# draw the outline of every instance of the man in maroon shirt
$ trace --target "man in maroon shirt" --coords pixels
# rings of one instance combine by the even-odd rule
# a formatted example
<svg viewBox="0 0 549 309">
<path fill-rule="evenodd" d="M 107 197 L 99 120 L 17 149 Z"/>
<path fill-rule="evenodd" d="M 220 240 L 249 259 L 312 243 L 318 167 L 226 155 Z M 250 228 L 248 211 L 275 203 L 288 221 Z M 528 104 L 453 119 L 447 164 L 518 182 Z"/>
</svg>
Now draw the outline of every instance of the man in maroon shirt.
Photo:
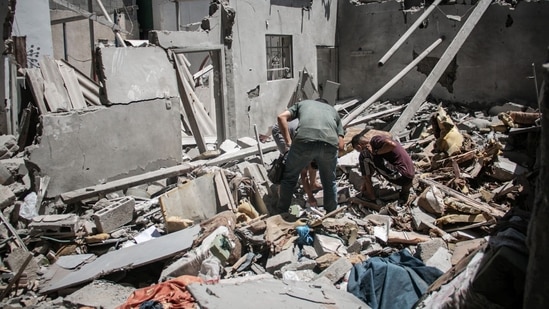
<svg viewBox="0 0 549 309">
<path fill-rule="evenodd" d="M 371 200 L 376 199 L 372 182 L 371 177 L 376 171 L 390 182 L 402 188 L 398 198 L 401 203 L 407 203 L 415 172 L 413 161 L 409 155 L 399 142 L 395 141 L 388 132 L 374 130 L 370 130 L 365 133 L 357 134 L 352 138 L 351 143 L 354 149 L 360 152 L 359 161 L 361 172 L 364 178 L 363 185 L 361 191 L 364 197 Z"/>
</svg>

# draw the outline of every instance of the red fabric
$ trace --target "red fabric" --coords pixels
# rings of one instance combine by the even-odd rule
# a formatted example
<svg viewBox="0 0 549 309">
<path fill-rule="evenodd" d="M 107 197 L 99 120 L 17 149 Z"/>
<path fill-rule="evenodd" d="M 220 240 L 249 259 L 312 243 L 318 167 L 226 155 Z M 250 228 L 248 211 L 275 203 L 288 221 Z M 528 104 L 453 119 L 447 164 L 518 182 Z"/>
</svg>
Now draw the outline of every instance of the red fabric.
<svg viewBox="0 0 549 309">
<path fill-rule="evenodd" d="M 161 302 L 164 308 L 177 309 L 197 308 L 194 298 L 187 290 L 186 286 L 192 283 L 203 283 L 202 279 L 195 276 L 184 275 L 158 284 L 135 290 L 129 297 L 124 304 L 117 307 L 117 309 L 131 309 L 138 308 L 144 301 L 153 300 Z"/>
</svg>

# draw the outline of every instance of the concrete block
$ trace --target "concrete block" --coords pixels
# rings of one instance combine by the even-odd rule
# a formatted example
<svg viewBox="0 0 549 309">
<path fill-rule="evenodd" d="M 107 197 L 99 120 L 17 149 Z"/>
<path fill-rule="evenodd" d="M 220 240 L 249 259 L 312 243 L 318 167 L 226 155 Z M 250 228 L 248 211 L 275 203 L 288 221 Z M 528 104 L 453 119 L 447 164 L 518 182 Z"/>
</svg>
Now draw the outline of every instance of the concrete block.
<svg viewBox="0 0 549 309">
<path fill-rule="evenodd" d="M 280 270 L 282 272 L 291 271 L 308 270 L 312 270 L 317 266 L 317 262 L 313 260 L 309 259 L 301 259 L 300 261 L 296 262 L 283 266 Z"/>
<path fill-rule="evenodd" d="M 78 223 L 78 216 L 74 214 L 63 214 L 59 215 L 43 215 L 37 216 L 33 218 L 31 223 L 28 225 L 30 229 L 35 231 L 39 231 L 43 233 L 43 235 L 63 237 L 63 236 L 70 237 L 75 236 L 76 232 L 79 228 Z"/>
<path fill-rule="evenodd" d="M 242 137 L 237 140 L 238 147 L 239 146 L 242 148 L 257 147 L 257 142 L 254 138 L 248 137 Z"/>
<path fill-rule="evenodd" d="M 298 260 L 297 253 L 294 246 L 286 249 L 274 256 L 269 258 L 267 262 L 266 267 L 267 272 L 271 273 L 271 274 L 280 269 L 284 266 L 292 263 L 296 263 Z"/>
<path fill-rule="evenodd" d="M 3 209 L 9 206 L 15 202 L 16 197 L 12 190 L 8 187 L 3 185 L 0 185 L 0 209 Z"/>
<path fill-rule="evenodd" d="M 129 287 L 104 280 L 94 280 L 94 281 L 77 290 L 64 298 L 65 302 L 75 308 L 80 308 L 84 307 L 93 308 L 114 308 L 125 302 L 130 294 L 136 289 L 132 287 Z"/>
<path fill-rule="evenodd" d="M 224 153 L 232 153 L 236 152 L 240 150 L 240 148 L 237 143 L 228 139 L 224 141 L 219 145 L 219 150 L 223 151 L 221 152 Z"/>
<path fill-rule="evenodd" d="M 359 163 L 359 157 L 360 153 L 356 151 L 352 151 L 338 158 L 338 160 L 337 165 L 341 167 L 357 167 Z"/>
<path fill-rule="evenodd" d="M 369 245 L 367 245 L 369 246 L 360 252 L 363 255 L 370 256 L 370 255 L 374 256 L 378 254 L 382 251 L 383 251 L 383 247 L 379 244 L 377 243 L 373 243 Z"/>
<path fill-rule="evenodd" d="M 92 217 L 96 225 L 98 232 L 103 233 L 108 233 L 123 225 L 132 221 L 133 217 L 134 210 L 135 204 L 135 199 L 132 197 L 124 197 L 114 201 L 109 205 L 102 209 L 96 212 Z"/>
<path fill-rule="evenodd" d="M 318 255 L 321 256 L 327 253 L 334 253 L 344 255 L 348 253 L 343 243 L 340 239 L 328 236 L 317 234 L 319 235 L 315 235 L 313 245 Z"/>
<path fill-rule="evenodd" d="M 420 259 L 425 262 L 431 258 L 437 251 L 440 248 L 447 248 L 447 246 L 444 240 L 440 238 L 435 238 L 426 242 L 420 243 L 417 246 L 416 252 L 414 256 Z"/>
<path fill-rule="evenodd" d="M 445 272 L 452 268 L 452 265 L 451 261 L 452 255 L 447 249 L 443 247 L 439 247 L 435 253 L 426 261 L 425 260 L 425 265 L 437 268 L 443 272 Z"/>
<path fill-rule="evenodd" d="M 342 257 L 319 274 L 315 279 L 316 280 L 323 278 L 328 278 L 331 282 L 333 284 L 340 280 L 343 277 L 351 270 L 353 266 L 351 262 L 346 258 Z"/>
<path fill-rule="evenodd" d="M 412 218 L 412 222 L 415 229 L 417 230 L 421 228 L 421 223 L 424 222 L 432 224 L 434 224 L 436 219 L 435 217 L 429 214 L 422 210 L 422 208 L 418 207 L 412 207 L 411 210 Z"/>
<path fill-rule="evenodd" d="M 528 169 L 517 164 L 506 158 L 502 156 L 499 156 L 497 161 L 492 164 L 491 171 L 487 172 L 487 174 L 496 179 L 502 181 L 509 181 L 513 179 L 517 176 L 527 173 Z"/>
<path fill-rule="evenodd" d="M 12 183 L 13 181 L 13 176 L 7 167 L 1 162 L 0 163 L 0 185 L 8 185 Z"/>
<path fill-rule="evenodd" d="M 223 263 L 228 259 L 231 253 L 231 249 L 230 240 L 224 235 L 217 235 L 212 244 L 212 246 L 209 251 Z"/>
<path fill-rule="evenodd" d="M 347 251 L 350 253 L 358 253 L 365 249 L 366 249 L 373 243 L 375 243 L 375 237 L 373 236 L 369 236 L 367 237 L 363 237 L 359 238 L 347 247 Z"/>
<path fill-rule="evenodd" d="M 294 281 L 311 282 L 317 275 L 313 270 L 309 269 L 304 269 L 306 270 L 291 270 L 283 271 L 281 270 L 282 274 L 282 278 L 285 282 L 289 280 Z"/>
<path fill-rule="evenodd" d="M 217 212 L 217 202 L 215 182 L 214 181 L 215 173 L 207 173 L 191 181 L 179 185 L 175 188 L 159 196 L 159 200 L 164 220 L 172 216 L 190 220 L 197 222 L 213 217 Z"/>
</svg>

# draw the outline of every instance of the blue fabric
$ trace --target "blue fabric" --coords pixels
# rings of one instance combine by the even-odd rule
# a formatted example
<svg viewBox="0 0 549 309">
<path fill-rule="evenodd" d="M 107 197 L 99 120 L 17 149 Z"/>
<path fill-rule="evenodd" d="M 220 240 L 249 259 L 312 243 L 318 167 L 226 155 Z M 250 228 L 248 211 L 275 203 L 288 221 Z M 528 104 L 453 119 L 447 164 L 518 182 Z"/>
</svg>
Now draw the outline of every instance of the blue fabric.
<svg viewBox="0 0 549 309">
<path fill-rule="evenodd" d="M 278 209 L 280 213 L 287 212 L 291 203 L 294 190 L 296 186 L 300 173 L 311 161 L 315 160 L 318 166 L 318 170 L 323 188 L 323 201 L 326 211 L 331 212 L 337 208 L 336 168 L 337 162 L 338 149 L 330 144 L 323 142 L 293 142 L 287 155 L 286 164 L 280 186 L 280 196 L 278 202 Z"/>
<path fill-rule="evenodd" d="M 412 308 L 417 301 L 425 292 L 430 284 L 444 273 L 435 267 L 425 266 L 421 260 L 412 256 L 408 250 L 402 250 L 392 254 L 388 258 L 374 257 L 360 264 L 358 263 L 353 266 L 348 283 L 347 291 L 351 293 L 366 303 L 373 309 L 403 309 Z"/>
<path fill-rule="evenodd" d="M 310 230 L 309 226 L 305 225 L 302 226 L 298 226 L 296 227 L 296 231 L 298 235 L 297 244 L 300 245 L 313 245 L 314 238 L 309 234 Z"/>
</svg>

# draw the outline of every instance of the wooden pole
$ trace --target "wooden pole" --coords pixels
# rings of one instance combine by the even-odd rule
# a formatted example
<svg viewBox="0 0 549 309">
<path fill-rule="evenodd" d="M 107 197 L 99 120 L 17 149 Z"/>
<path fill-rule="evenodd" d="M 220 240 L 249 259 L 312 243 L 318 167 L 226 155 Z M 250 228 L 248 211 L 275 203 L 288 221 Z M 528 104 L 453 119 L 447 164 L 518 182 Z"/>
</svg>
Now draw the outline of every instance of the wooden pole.
<svg viewBox="0 0 549 309">
<path fill-rule="evenodd" d="M 405 75 L 433 50 L 445 39 L 441 37 L 434 42 L 417 57 L 392 79 L 380 89 L 366 101 L 356 108 L 342 119 L 342 124 L 345 129 L 354 118 L 355 118 L 364 110 L 377 100 L 387 91 L 393 86 Z"/>
<path fill-rule="evenodd" d="M 408 123 L 412 118 L 415 113 L 424 102 L 429 94 L 461 47 L 493 0 L 480 0 L 471 14 L 456 35 L 448 47 L 417 92 L 399 118 L 390 130 L 390 132 L 396 135 L 405 129 Z"/>
<path fill-rule="evenodd" d="M 398 40 L 394 44 L 384 56 L 379 60 L 378 65 L 383 66 L 385 62 L 389 59 L 404 42 L 419 26 L 423 21 L 434 9 L 442 0 L 435 0 L 423 13 Z"/>
</svg>

